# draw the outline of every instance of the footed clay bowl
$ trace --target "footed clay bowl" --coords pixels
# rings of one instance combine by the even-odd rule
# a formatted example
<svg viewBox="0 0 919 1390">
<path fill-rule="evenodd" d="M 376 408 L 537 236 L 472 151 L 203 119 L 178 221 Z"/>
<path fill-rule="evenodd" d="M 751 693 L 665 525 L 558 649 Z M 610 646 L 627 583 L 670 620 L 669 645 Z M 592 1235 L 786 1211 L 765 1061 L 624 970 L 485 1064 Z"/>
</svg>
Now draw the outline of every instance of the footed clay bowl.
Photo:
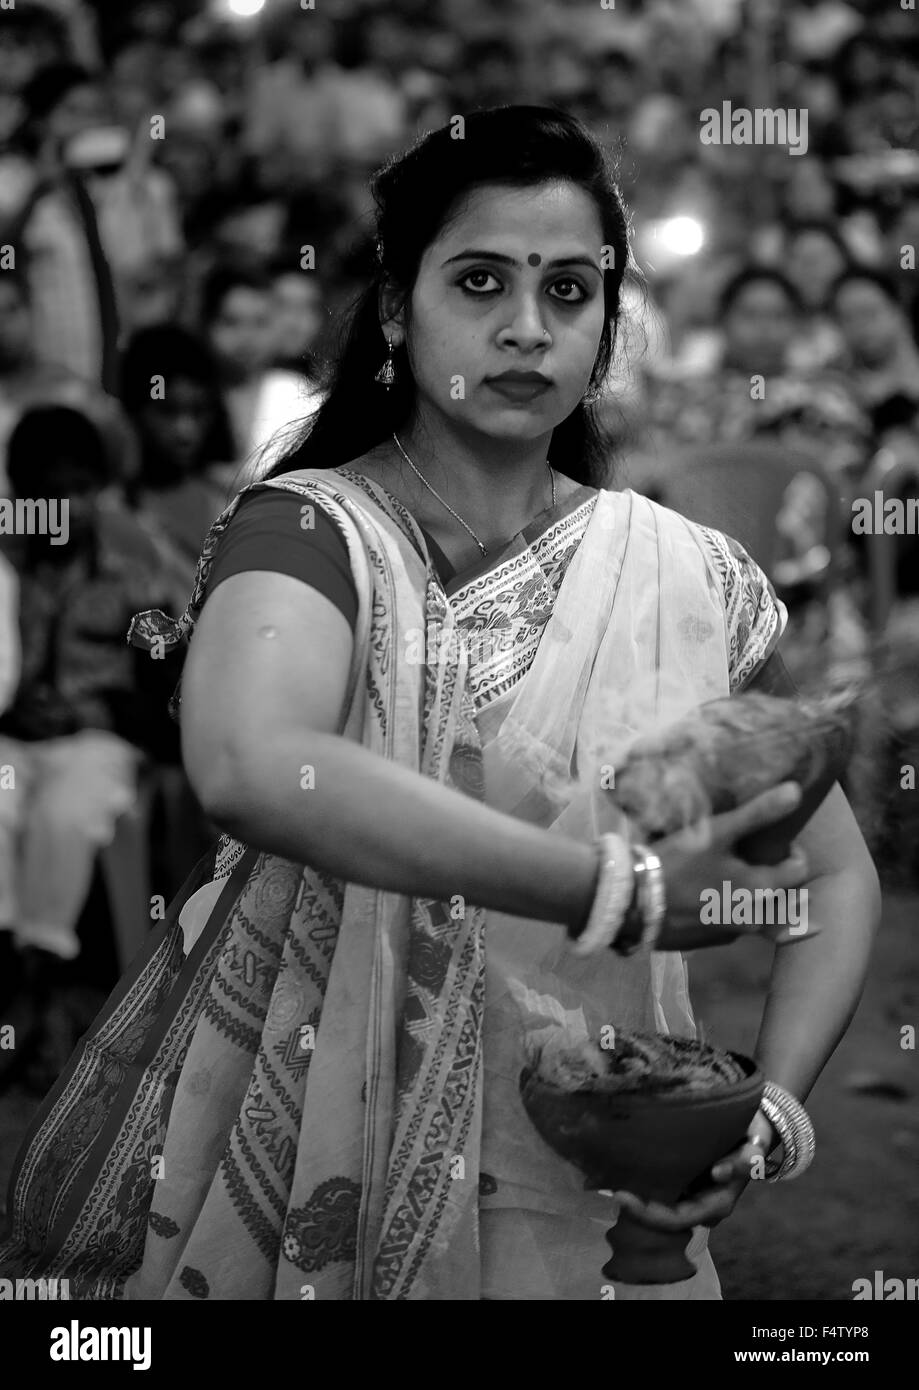
<svg viewBox="0 0 919 1390">
<path fill-rule="evenodd" d="M 674 1204 L 694 1183 L 704 1180 L 713 1165 L 743 1143 L 762 1096 L 765 1081 L 753 1060 L 733 1052 L 729 1054 L 745 1069 L 745 1079 L 716 1089 L 691 1093 L 566 1091 L 539 1079 L 533 1067 L 524 1068 L 520 1080 L 522 1102 L 537 1132 L 554 1151 L 584 1172 L 586 1188 L 631 1191 L 640 1197 Z M 685 1254 L 688 1232 L 667 1233 L 641 1226 L 623 1209 L 615 1226 L 606 1234 L 614 1255 L 601 1272 L 612 1281 L 630 1284 L 674 1283 L 690 1278 L 697 1272 Z"/>
</svg>

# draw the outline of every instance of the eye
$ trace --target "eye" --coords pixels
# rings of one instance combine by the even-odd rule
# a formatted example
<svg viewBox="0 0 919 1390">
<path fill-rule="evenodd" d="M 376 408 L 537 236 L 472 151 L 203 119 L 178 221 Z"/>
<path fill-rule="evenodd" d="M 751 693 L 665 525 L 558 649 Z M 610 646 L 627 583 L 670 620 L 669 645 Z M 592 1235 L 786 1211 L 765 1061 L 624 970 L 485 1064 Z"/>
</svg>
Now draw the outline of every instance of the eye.
<svg viewBox="0 0 919 1390">
<path fill-rule="evenodd" d="M 585 288 L 579 281 L 571 277 L 563 277 L 553 283 L 552 289 L 560 286 L 565 287 L 566 292 L 562 295 L 553 295 L 553 297 L 560 298 L 564 303 L 575 304 L 583 302 L 588 298 Z M 577 298 L 569 297 L 571 289 L 577 292 Z"/>
<path fill-rule="evenodd" d="M 478 295 L 493 293 L 495 288 L 485 286 L 468 284 L 469 281 L 479 281 L 491 279 L 497 284 L 496 278 L 491 270 L 477 269 L 465 273 L 456 283 L 465 290 Z"/>
</svg>

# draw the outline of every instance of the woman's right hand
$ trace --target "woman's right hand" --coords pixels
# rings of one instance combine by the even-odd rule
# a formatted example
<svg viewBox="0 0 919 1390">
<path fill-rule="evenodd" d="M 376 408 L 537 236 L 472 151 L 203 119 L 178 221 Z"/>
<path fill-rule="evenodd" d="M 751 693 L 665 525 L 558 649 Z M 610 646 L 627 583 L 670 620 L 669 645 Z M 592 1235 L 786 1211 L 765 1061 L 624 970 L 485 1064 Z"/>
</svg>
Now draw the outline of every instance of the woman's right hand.
<svg viewBox="0 0 919 1390">
<path fill-rule="evenodd" d="M 802 789 L 795 783 L 785 781 L 734 810 L 706 820 L 656 842 L 653 847 L 662 864 L 667 898 L 667 918 L 656 948 L 667 950 L 685 950 L 728 943 L 743 935 L 760 934 L 783 943 L 797 939 L 783 926 L 756 922 L 750 925 L 728 921 L 710 922 L 702 920 L 703 894 L 715 892 L 720 905 L 725 882 L 728 886 L 728 899 L 734 890 L 784 890 L 802 887 L 808 877 L 808 866 L 802 851 L 795 846 L 790 857 L 776 866 L 750 864 L 738 858 L 733 846 L 750 832 L 780 820 L 799 804 Z M 784 916 L 779 910 L 771 915 L 778 924 Z"/>
</svg>

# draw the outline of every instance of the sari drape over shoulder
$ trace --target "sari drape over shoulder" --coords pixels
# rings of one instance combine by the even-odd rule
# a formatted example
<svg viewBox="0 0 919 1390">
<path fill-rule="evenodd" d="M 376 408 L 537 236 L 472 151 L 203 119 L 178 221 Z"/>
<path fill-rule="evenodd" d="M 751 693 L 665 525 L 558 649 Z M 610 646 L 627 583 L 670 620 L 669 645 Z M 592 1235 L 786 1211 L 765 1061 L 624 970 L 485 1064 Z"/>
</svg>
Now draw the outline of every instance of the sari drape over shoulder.
<svg viewBox="0 0 919 1390">
<path fill-rule="evenodd" d="M 604 1024 L 694 1035 L 684 964 L 676 952 L 582 961 L 567 950 L 562 925 L 521 919 L 462 902 L 411 897 L 355 884 L 224 837 L 195 868 L 39 1111 L 17 1159 L 10 1187 L 11 1236 L 0 1249 L 0 1272 L 69 1277 L 76 1297 L 151 1299 L 364 1299 L 599 1298 L 614 1207 L 538 1139 L 518 1099 L 524 1009 L 547 998 L 596 1029 Z M 726 541 L 637 495 L 581 489 L 524 530 L 498 555 L 443 586 L 415 520 L 385 489 L 347 468 L 286 474 L 254 485 L 288 488 L 332 518 L 346 542 L 359 604 L 341 734 L 375 753 L 553 833 L 584 839 L 616 826 L 619 814 L 598 773 L 622 759 L 636 734 L 732 687 L 736 672 L 760 665 L 778 638 L 785 616 L 754 565 L 724 582 L 735 557 Z M 204 546 L 191 603 L 177 623 L 156 611 L 135 618 L 130 640 L 153 651 L 191 638 L 215 549 L 244 492 L 218 517 Z M 718 1284 L 700 1230 L 689 1249 L 699 1270 L 686 1284 L 641 1291 L 617 1287 L 617 1297 L 718 1298 Z"/>
</svg>

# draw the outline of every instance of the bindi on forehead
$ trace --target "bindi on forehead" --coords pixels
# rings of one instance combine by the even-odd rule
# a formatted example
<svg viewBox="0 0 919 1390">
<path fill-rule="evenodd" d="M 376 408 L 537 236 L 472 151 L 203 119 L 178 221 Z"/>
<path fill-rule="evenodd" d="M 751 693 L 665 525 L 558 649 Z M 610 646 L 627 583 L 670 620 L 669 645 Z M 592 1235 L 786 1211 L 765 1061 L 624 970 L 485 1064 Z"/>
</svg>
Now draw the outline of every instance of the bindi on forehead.
<svg viewBox="0 0 919 1390">
<path fill-rule="evenodd" d="M 538 253 L 534 253 L 530 253 L 527 259 L 530 266 L 535 267 L 540 266 L 542 259 Z"/>
</svg>

